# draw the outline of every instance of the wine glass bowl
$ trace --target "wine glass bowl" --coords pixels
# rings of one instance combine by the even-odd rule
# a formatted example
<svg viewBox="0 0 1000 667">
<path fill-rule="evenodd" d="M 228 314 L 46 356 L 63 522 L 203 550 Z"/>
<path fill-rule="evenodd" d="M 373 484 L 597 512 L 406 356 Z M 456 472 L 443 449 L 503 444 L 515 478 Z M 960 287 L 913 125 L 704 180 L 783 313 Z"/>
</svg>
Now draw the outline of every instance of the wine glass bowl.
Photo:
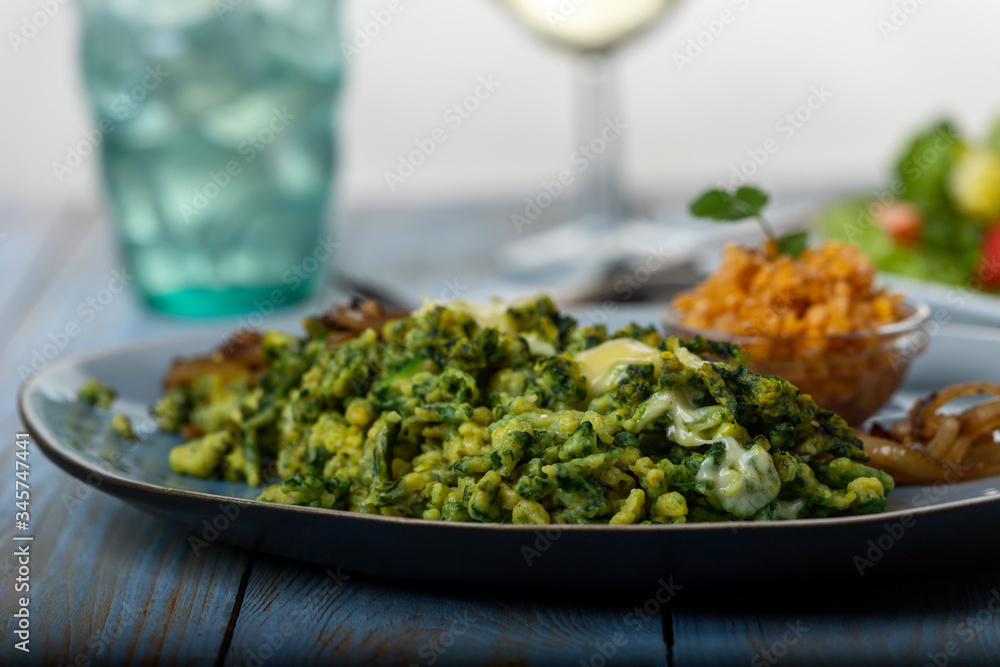
<svg viewBox="0 0 1000 667">
<path fill-rule="evenodd" d="M 527 26 L 542 37 L 560 46 L 579 52 L 607 52 L 650 28 L 676 0 L 538 0 L 501 0 Z"/>
</svg>

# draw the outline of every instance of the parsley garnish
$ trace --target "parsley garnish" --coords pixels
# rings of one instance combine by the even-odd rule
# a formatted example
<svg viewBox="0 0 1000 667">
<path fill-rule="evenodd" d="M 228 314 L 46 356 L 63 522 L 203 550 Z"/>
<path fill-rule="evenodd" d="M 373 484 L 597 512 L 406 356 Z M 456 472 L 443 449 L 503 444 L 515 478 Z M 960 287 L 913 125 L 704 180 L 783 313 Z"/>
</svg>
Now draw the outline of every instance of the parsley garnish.
<svg viewBox="0 0 1000 667">
<path fill-rule="evenodd" d="M 807 246 L 808 232 L 798 232 L 779 237 L 775 234 L 773 229 L 761 212 L 770 198 L 765 192 L 750 186 L 743 186 L 731 192 L 723 189 L 712 189 L 705 192 L 690 204 L 690 212 L 697 217 L 711 219 L 724 222 L 734 222 L 754 217 L 757 221 L 767 238 L 773 242 L 781 254 L 798 257 Z"/>
</svg>

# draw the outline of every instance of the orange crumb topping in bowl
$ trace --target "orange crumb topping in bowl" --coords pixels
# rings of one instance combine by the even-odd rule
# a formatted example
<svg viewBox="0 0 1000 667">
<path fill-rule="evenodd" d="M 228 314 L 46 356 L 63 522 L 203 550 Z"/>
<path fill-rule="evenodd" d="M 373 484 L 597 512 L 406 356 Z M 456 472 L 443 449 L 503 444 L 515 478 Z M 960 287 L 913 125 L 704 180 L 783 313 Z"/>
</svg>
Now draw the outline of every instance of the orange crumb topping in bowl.
<svg viewBox="0 0 1000 667">
<path fill-rule="evenodd" d="M 820 246 L 806 248 L 798 258 L 780 255 L 770 242 L 761 249 L 750 249 L 731 244 L 725 248 L 719 270 L 693 289 L 678 295 L 664 316 L 668 332 L 686 338 L 696 335 L 735 343 L 751 357 L 748 366 L 753 372 L 783 377 L 814 397 L 819 405 L 842 415 L 849 423 L 858 424 L 876 411 L 897 387 L 913 358 L 925 349 L 929 336 L 922 330 L 931 313 L 927 306 L 875 285 L 876 270 L 872 262 L 853 245 L 829 241 Z"/>
<path fill-rule="evenodd" d="M 900 309 L 903 296 L 874 285 L 876 270 L 872 261 L 852 245 L 827 241 L 822 246 L 806 248 L 798 258 L 778 254 L 770 243 L 763 249 L 750 249 L 731 244 L 725 248 L 719 270 L 698 286 L 677 296 L 673 303 L 679 322 L 687 327 L 749 336 L 778 337 L 821 337 L 839 334 L 873 332 L 881 326 L 903 319 L 907 314 Z"/>
</svg>

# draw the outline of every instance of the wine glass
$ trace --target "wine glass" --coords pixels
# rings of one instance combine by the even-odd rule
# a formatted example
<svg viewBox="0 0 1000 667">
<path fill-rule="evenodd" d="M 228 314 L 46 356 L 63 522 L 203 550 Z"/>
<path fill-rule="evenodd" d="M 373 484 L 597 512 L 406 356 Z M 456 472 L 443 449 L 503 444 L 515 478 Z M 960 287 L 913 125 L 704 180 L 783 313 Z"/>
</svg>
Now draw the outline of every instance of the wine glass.
<svg viewBox="0 0 1000 667">
<path fill-rule="evenodd" d="M 608 247 L 607 241 L 615 236 L 625 217 L 621 180 L 621 137 L 599 141 L 609 122 L 618 117 L 617 92 L 612 56 L 616 48 L 654 25 L 677 0 L 499 0 L 530 29 L 550 41 L 577 54 L 574 96 L 576 146 L 597 146 L 586 157 L 589 163 L 577 182 L 578 194 L 576 218 L 546 233 L 559 238 L 529 238 L 515 244 L 518 264 L 524 267 L 534 264 L 540 266 L 578 257 L 580 253 Z M 554 246 L 565 252 L 553 251 Z"/>
</svg>

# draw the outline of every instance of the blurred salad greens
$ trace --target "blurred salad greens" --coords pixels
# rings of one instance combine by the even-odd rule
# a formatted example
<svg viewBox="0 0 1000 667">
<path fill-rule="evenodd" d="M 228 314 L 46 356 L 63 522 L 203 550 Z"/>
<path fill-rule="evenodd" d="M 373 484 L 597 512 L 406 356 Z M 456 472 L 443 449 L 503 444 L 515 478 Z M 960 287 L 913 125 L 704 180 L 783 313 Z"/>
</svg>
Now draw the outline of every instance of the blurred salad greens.
<svg viewBox="0 0 1000 667">
<path fill-rule="evenodd" d="M 1000 292 L 1000 122 L 999 118 L 985 140 L 974 141 L 963 136 L 951 122 L 939 122 L 914 137 L 895 166 L 892 181 L 882 190 L 850 198 L 821 212 L 818 220 L 820 231 L 829 237 L 857 244 L 874 260 L 879 269 L 910 276 L 991 291 Z"/>
</svg>

